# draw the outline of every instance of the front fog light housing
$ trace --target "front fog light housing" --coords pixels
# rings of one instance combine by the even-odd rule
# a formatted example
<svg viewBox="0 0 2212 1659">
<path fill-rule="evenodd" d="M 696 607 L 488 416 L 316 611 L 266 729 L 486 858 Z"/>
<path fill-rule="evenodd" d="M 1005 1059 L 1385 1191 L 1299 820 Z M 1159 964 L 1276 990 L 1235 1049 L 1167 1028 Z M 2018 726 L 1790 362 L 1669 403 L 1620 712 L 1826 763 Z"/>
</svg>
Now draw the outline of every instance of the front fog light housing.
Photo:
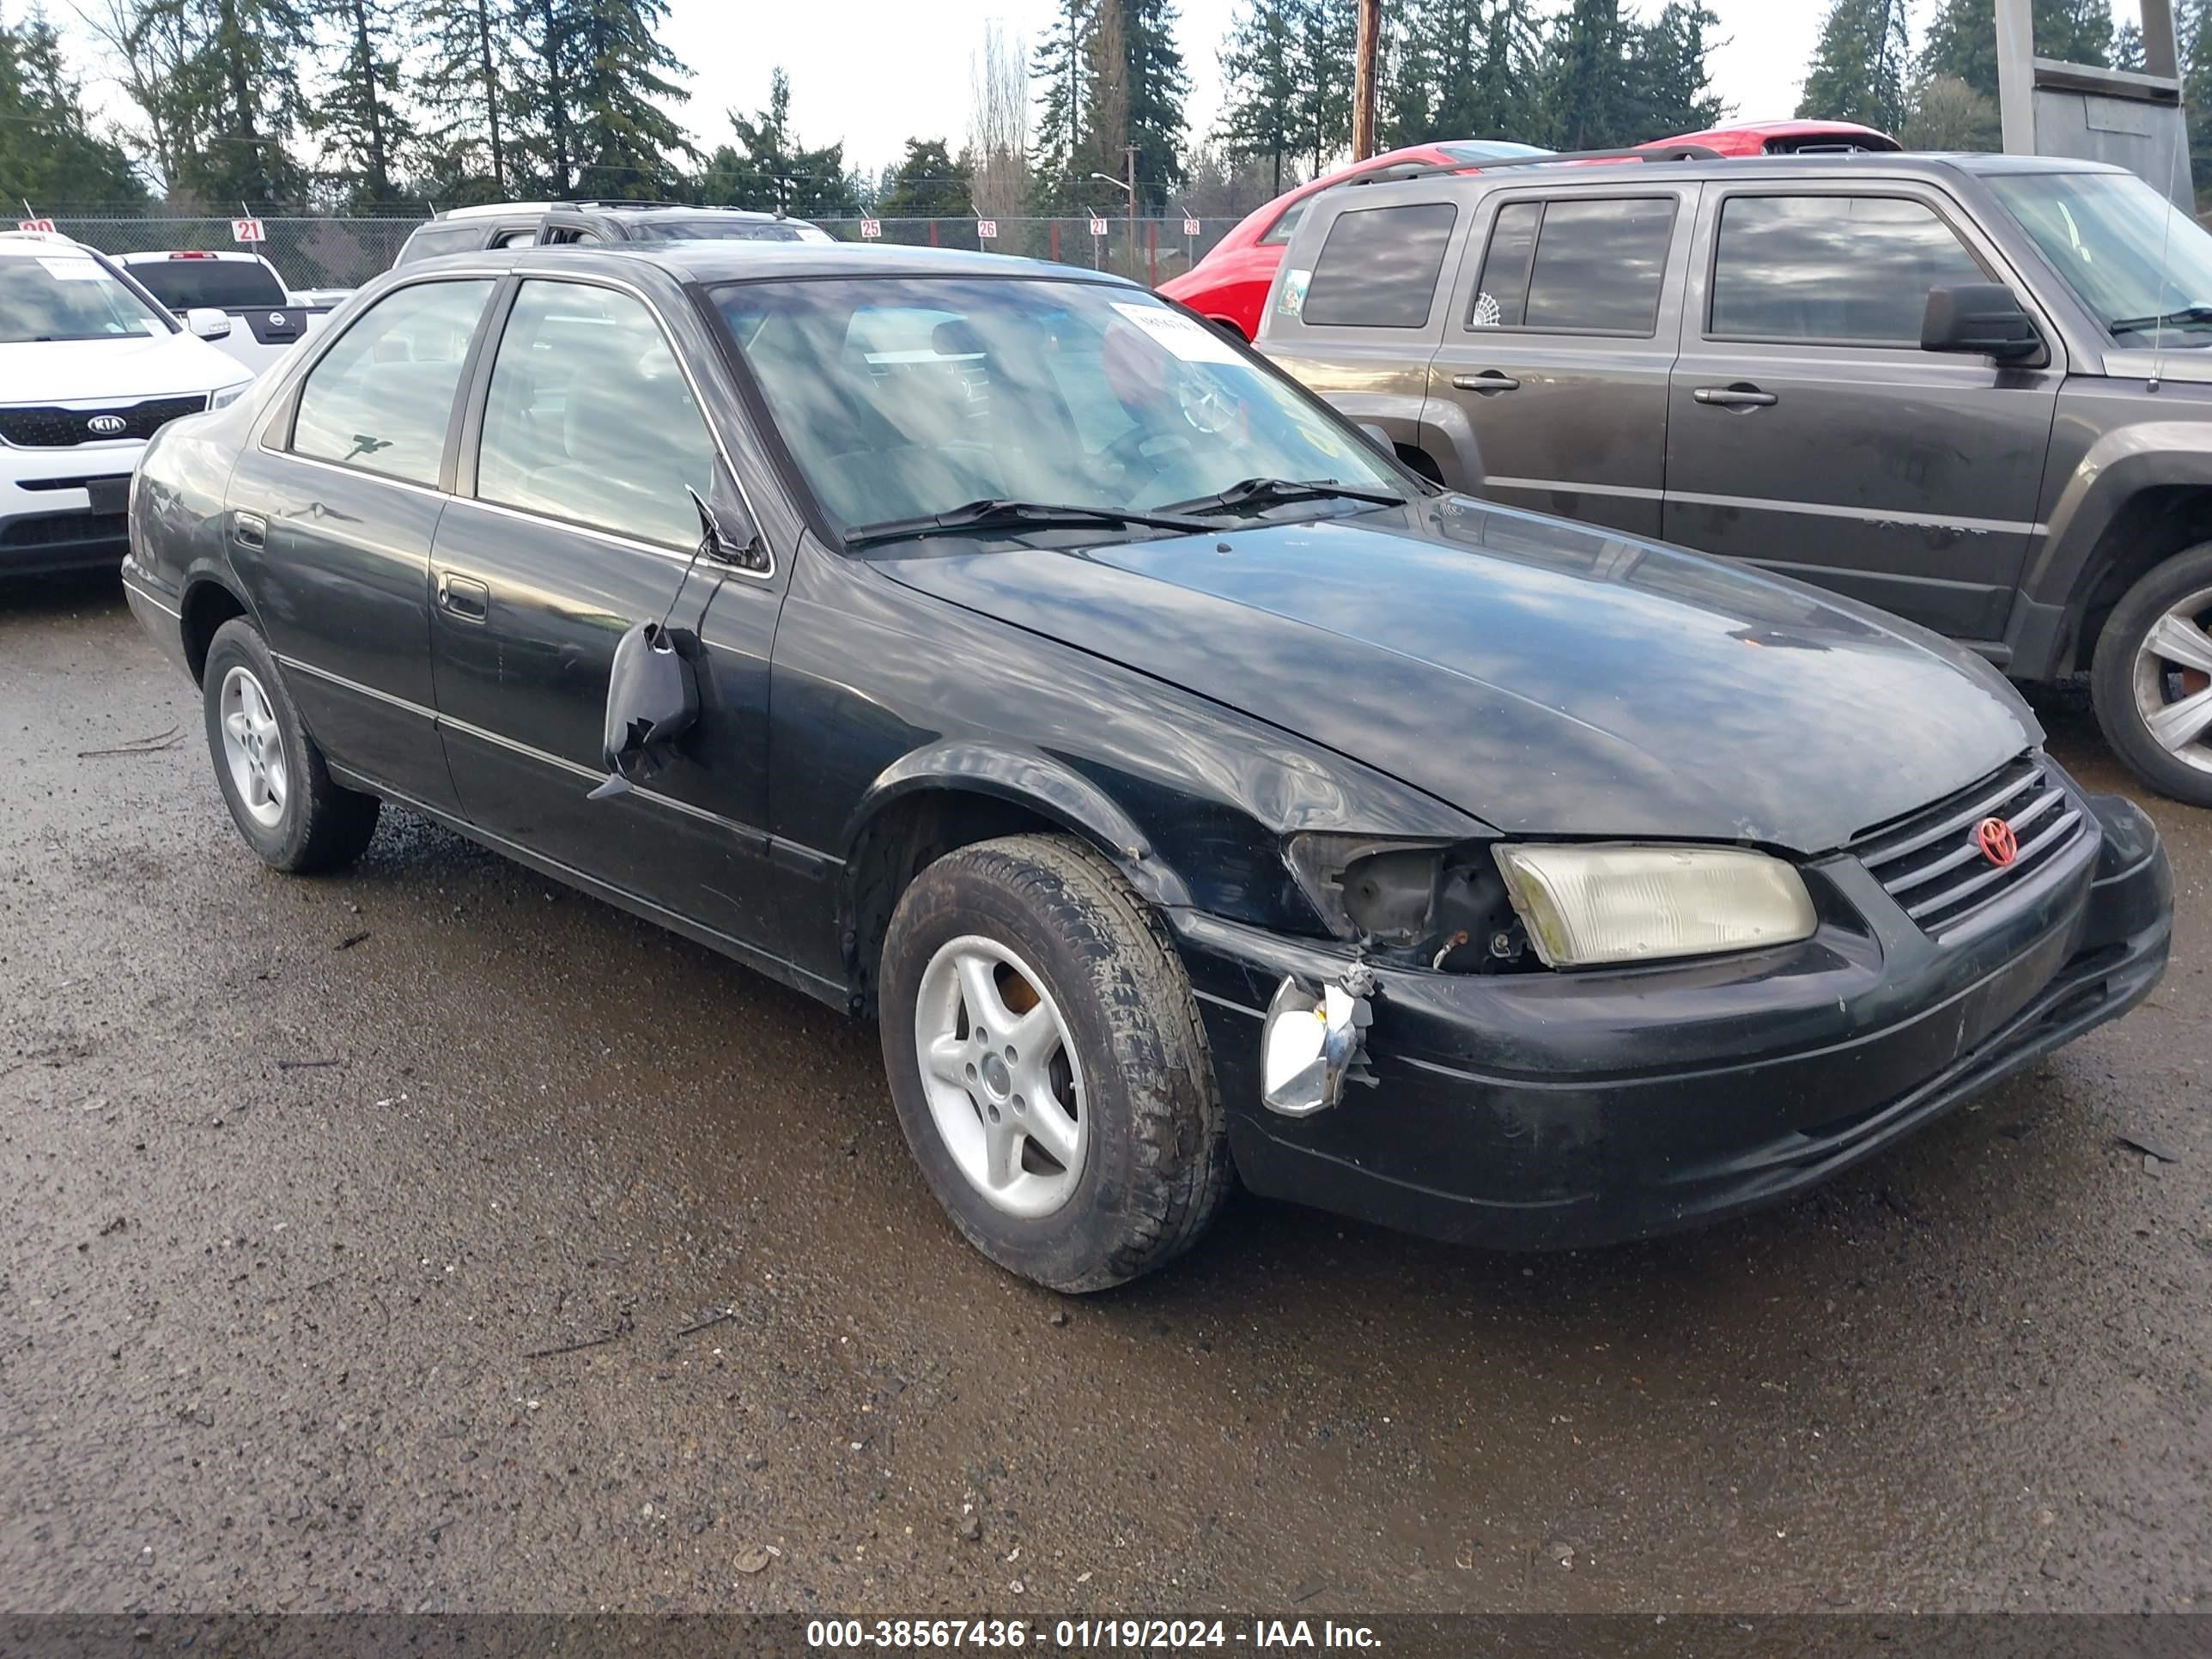
<svg viewBox="0 0 2212 1659">
<path fill-rule="evenodd" d="M 1752 949 L 1802 940 L 1814 933 L 1818 921 L 1802 879 L 1791 866 L 1763 854 L 1744 848 L 1620 845 L 1500 845 L 1492 849 L 1510 896 L 1541 961 L 1554 969 L 1638 963 Z"/>
<path fill-rule="evenodd" d="M 1340 1103 L 1346 1081 L 1374 1082 L 1366 1068 L 1365 1035 L 1373 1020 L 1370 999 L 1376 986 L 1371 971 L 1357 963 L 1338 981 L 1312 991 L 1289 975 L 1281 981 L 1267 1012 L 1261 1035 L 1263 1103 L 1269 1110 L 1291 1117 L 1307 1117 Z"/>
</svg>

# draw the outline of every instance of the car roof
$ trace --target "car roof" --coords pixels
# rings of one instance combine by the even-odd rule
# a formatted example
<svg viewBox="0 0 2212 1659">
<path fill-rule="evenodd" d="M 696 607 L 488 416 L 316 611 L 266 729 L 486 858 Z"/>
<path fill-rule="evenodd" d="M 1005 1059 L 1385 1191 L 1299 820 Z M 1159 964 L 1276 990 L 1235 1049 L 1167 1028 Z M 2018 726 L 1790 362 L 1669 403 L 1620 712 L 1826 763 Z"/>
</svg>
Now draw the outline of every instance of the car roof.
<svg viewBox="0 0 2212 1659">
<path fill-rule="evenodd" d="M 1577 160 L 1572 155 L 1522 165 L 1493 166 L 1479 172 L 1440 169 L 1435 173 L 1362 185 L 1348 181 L 1334 189 L 1389 191 L 1394 197 L 1420 186 L 1474 190 L 1568 184 L 1584 186 L 1633 182 L 1660 184 L 1670 179 L 1814 179 L 1899 176 L 1926 178 L 1948 173 L 2126 173 L 2126 169 L 2106 163 L 2073 158 L 1909 151 L 1835 153 L 1639 161 Z"/>
<path fill-rule="evenodd" d="M 58 250 L 71 249 L 82 252 L 91 252 L 87 246 L 58 233 L 0 230 L 0 256 L 35 257 L 42 253 L 50 256 Z"/>
<path fill-rule="evenodd" d="M 641 263 L 665 270 L 678 280 L 705 283 L 763 278 L 965 276 L 1057 279 L 1134 288 L 1128 279 L 1107 272 L 1023 258 L 963 250 L 831 242 L 760 242 L 735 240 L 611 244 L 590 246 L 523 247 L 452 253 L 410 262 L 401 269 L 411 275 L 458 269 L 511 268 L 530 275 L 592 271 L 615 276 Z"/>
<path fill-rule="evenodd" d="M 185 257 L 194 259 L 211 259 L 245 262 L 264 263 L 264 256 L 249 252 L 234 250 L 178 250 L 139 251 L 112 256 L 125 264 L 149 263 Z"/>
<path fill-rule="evenodd" d="M 678 203 L 584 200 L 472 204 L 437 213 L 434 221 L 479 219 L 557 211 L 619 213 L 624 219 L 678 216 L 718 216 L 757 222 L 774 222 L 783 216 L 760 210 L 715 205 L 692 205 Z"/>
</svg>

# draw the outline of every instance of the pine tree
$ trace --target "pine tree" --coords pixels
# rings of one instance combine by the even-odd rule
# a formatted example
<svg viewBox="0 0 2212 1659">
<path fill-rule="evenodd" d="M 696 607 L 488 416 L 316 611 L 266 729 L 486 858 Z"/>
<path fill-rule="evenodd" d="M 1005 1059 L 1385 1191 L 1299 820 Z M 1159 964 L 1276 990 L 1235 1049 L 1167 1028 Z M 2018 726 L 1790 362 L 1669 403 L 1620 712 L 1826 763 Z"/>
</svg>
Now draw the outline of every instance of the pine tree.
<svg viewBox="0 0 2212 1659">
<path fill-rule="evenodd" d="M 1907 112 L 1905 76 L 1911 57 L 1906 0 L 1832 0 L 1803 88 L 1797 113 L 1801 118 L 1850 121 L 1890 131 L 1903 126 Z"/>
<path fill-rule="evenodd" d="M 1407 7 L 1389 21 L 1380 53 L 1381 83 L 1378 90 L 1377 139 L 1382 149 L 1393 149 L 1426 141 L 1434 131 L 1433 117 L 1437 89 L 1435 65 L 1421 24 L 1427 8 Z"/>
<path fill-rule="evenodd" d="M 58 36 L 42 9 L 33 9 L 22 24 L 10 27 L 0 18 L 0 174 L 10 193 L 46 211 L 63 204 L 133 204 L 145 201 L 148 191 L 118 145 L 92 136 L 79 82 L 63 60 Z"/>
<path fill-rule="evenodd" d="M 1033 200 L 1046 211 L 1063 209 L 1073 203 L 1075 166 L 1085 145 L 1084 116 L 1088 44 L 1093 20 L 1091 0 L 1060 0 L 1054 19 L 1035 50 L 1030 64 L 1033 82 L 1041 87 L 1036 132 L 1031 152 Z"/>
<path fill-rule="evenodd" d="M 1135 168 L 1139 189 L 1151 208 L 1158 210 L 1184 177 L 1182 156 L 1186 131 L 1184 103 L 1190 84 L 1174 38 L 1176 14 L 1172 0 L 1126 0 L 1124 40 L 1127 92 L 1124 143 L 1135 148 Z"/>
<path fill-rule="evenodd" d="M 329 77 L 307 120 L 307 129 L 323 140 L 326 153 L 324 179 L 342 187 L 347 212 L 393 200 L 393 179 L 416 137 L 412 117 L 401 100 L 400 61 L 407 47 L 392 0 L 318 0 L 316 18 L 334 33 L 335 62 Z"/>
<path fill-rule="evenodd" d="M 709 161 L 700 186 L 700 199 L 708 204 L 784 212 L 811 219 L 851 211 L 859 204 L 856 177 L 847 174 L 842 143 L 816 149 L 805 149 L 790 128 L 790 82 L 780 66 L 772 72 L 769 106 L 749 119 L 731 110 L 728 118 L 741 149 L 720 146 Z"/>
<path fill-rule="evenodd" d="M 1227 96 L 1221 131 L 1223 145 L 1231 159 L 1266 161 L 1270 166 L 1274 195 L 1284 190 L 1284 161 L 1298 148 L 1292 106 L 1297 92 L 1292 23 L 1286 0 L 1249 0 L 1235 22 L 1222 57 Z"/>
<path fill-rule="evenodd" d="M 416 20 L 419 71 L 411 88 L 438 122 L 425 136 L 440 154 L 434 169 L 447 189 L 473 196 L 477 180 L 489 182 L 490 200 L 509 197 L 509 136 L 506 113 L 512 44 L 508 10 L 503 0 L 420 0 Z"/>
<path fill-rule="evenodd" d="M 298 67 L 308 56 L 308 19 L 292 0 L 149 0 L 134 18 L 139 31 L 166 33 L 176 44 L 179 53 L 164 95 L 174 156 L 167 188 L 210 204 L 303 205 L 309 174 L 287 147 L 302 124 L 306 106 Z"/>
<path fill-rule="evenodd" d="M 877 204 L 877 213 L 884 217 L 950 217 L 968 216 L 972 210 L 970 181 L 965 169 L 950 154 L 946 140 L 938 138 L 910 138 L 905 142 L 903 158 L 885 175 Z"/>
<path fill-rule="evenodd" d="M 1638 133 L 1628 143 L 1710 129 L 1725 118 L 1729 106 L 1712 88 L 1711 58 L 1714 45 L 1708 32 L 1719 27 L 1720 18 L 1701 0 L 1670 0 L 1656 17 L 1640 30 L 1640 45 L 1632 55 L 1632 101 Z"/>
<path fill-rule="evenodd" d="M 1309 154 L 1314 173 L 1319 173 L 1326 160 L 1346 149 L 1351 137 L 1353 60 L 1357 31 L 1357 0 L 1285 0 L 1293 33 L 1293 60 L 1297 86 L 1293 104 L 1294 128 L 1302 149 Z"/>
<path fill-rule="evenodd" d="M 696 161 L 696 152 L 663 104 L 689 100 L 679 82 L 691 73 L 659 40 L 669 12 L 666 0 L 568 0 L 572 15 L 567 40 L 575 57 L 568 81 L 574 97 L 574 137 L 580 188 L 588 198 L 672 198 L 680 189 L 677 157 Z"/>
<path fill-rule="evenodd" d="M 1549 142 L 1554 148 L 1569 150 L 1607 147 L 1618 143 L 1632 131 L 1625 61 L 1632 27 L 1620 16 L 1620 0 L 1572 0 L 1568 9 L 1554 17 L 1546 44 L 1545 105 Z"/>
<path fill-rule="evenodd" d="M 573 196 L 577 171 L 572 35 L 573 25 L 568 0 L 511 0 L 513 28 L 517 48 L 507 103 L 514 132 L 512 151 L 527 161 L 556 198 Z"/>
</svg>

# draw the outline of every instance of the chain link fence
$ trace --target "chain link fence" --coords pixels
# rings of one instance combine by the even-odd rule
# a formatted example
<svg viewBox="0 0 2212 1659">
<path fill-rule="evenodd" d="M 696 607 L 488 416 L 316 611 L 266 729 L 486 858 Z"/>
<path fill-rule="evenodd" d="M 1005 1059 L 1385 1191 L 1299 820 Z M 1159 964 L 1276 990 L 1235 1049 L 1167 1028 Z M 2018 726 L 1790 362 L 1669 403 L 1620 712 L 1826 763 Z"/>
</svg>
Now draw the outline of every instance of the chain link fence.
<svg viewBox="0 0 2212 1659">
<path fill-rule="evenodd" d="M 817 221 L 825 231 L 843 242 L 979 249 L 1115 272 L 1155 286 L 1191 268 L 1238 222 L 1231 217 L 1092 217 L 1080 215 L 1058 217 L 1024 216 L 982 221 L 974 217 L 842 218 Z M 268 258 L 295 289 L 356 287 L 391 267 L 419 220 L 402 218 L 269 217 L 260 220 L 266 240 L 249 248 Z M 178 250 L 239 251 L 230 218 L 141 217 L 57 218 L 58 231 L 112 254 Z"/>
</svg>

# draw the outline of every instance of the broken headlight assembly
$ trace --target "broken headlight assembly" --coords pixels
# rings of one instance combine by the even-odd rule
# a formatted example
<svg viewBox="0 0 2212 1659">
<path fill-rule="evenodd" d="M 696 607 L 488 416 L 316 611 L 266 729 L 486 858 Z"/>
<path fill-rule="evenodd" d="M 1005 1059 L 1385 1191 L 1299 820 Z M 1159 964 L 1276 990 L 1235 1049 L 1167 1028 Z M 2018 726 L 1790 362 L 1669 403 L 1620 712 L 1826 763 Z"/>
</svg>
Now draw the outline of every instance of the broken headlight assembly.
<svg viewBox="0 0 2212 1659">
<path fill-rule="evenodd" d="M 1629 964 L 1753 949 L 1807 939 L 1818 926 L 1814 908 L 1802 877 L 1790 863 L 1741 848 L 1619 844 L 1593 845 L 1498 844 L 1492 850 L 1512 903 L 1538 956 L 1552 969 Z"/>
<path fill-rule="evenodd" d="M 1483 842 L 1442 843 L 1309 832 L 1291 836 L 1285 853 L 1296 881 L 1332 934 L 1377 961 L 1455 972 L 1525 971 L 1540 967 L 1508 896 L 1504 879 Z"/>
</svg>

